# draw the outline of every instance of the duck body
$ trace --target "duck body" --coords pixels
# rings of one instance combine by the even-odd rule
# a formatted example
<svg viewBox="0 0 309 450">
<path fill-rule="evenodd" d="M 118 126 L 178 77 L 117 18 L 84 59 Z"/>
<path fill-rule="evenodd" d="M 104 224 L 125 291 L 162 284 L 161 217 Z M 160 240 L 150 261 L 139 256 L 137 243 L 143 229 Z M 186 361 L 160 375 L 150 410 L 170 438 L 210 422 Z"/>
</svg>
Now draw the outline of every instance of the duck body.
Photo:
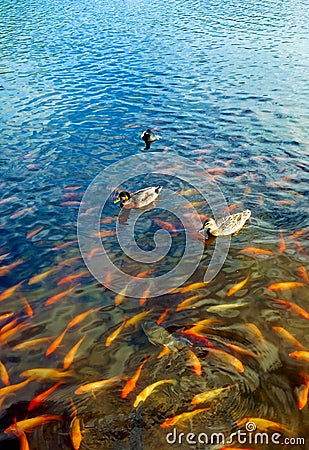
<svg viewBox="0 0 309 450">
<path fill-rule="evenodd" d="M 150 149 L 150 145 L 151 143 L 156 141 L 159 138 L 154 134 L 156 133 L 152 132 L 149 128 L 142 133 L 141 138 L 145 143 L 146 145 L 145 149 Z"/>
<path fill-rule="evenodd" d="M 216 236 L 225 236 L 230 235 L 236 233 L 244 226 L 245 222 L 249 219 L 251 215 L 251 211 L 247 209 L 239 213 L 238 213 L 223 217 L 217 220 L 217 223 L 213 218 L 209 219 L 204 222 L 203 227 L 199 232 L 205 233 L 205 232 L 211 235 Z"/>
<path fill-rule="evenodd" d="M 150 204 L 155 201 L 158 197 L 163 187 L 161 186 L 153 186 L 134 192 L 135 193 L 130 193 L 126 191 L 120 192 L 117 198 L 114 203 L 121 201 L 121 207 L 132 209 L 136 209 L 144 207 Z"/>
</svg>

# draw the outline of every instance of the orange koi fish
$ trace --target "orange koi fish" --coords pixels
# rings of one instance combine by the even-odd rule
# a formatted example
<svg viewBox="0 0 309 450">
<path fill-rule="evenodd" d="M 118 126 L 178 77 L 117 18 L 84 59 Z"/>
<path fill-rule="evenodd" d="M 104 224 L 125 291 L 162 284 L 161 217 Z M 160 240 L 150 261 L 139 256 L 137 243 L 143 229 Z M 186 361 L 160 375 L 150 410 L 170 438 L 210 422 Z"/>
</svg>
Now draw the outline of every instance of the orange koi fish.
<svg viewBox="0 0 309 450">
<path fill-rule="evenodd" d="M 9 376 L 4 364 L 0 360 L 0 376 L 2 383 L 6 386 L 8 386 L 10 383 Z"/>
<path fill-rule="evenodd" d="M 107 337 L 105 344 L 106 347 L 110 346 L 112 342 L 116 339 L 124 327 L 125 325 L 125 321 L 123 321 L 122 324 Z"/>
<path fill-rule="evenodd" d="M 17 426 L 16 431 L 15 433 L 19 441 L 19 446 L 20 450 L 30 450 L 29 444 L 25 433 L 24 431 L 20 431 L 18 427 L 18 425 L 15 426 Z"/>
<path fill-rule="evenodd" d="M 195 295 L 190 297 L 186 299 L 177 305 L 176 310 L 177 312 L 188 308 L 191 307 L 192 303 L 194 304 L 196 300 L 200 300 L 202 298 L 201 294 L 197 294 Z"/>
<path fill-rule="evenodd" d="M 91 236 L 98 238 L 103 238 L 111 236 L 114 236 L 116 233 L 116 231 L 112 230 L 107 230 L 103 231 L 98 232 L 100 233 L 95 233 Z"/>
<path fill-rule="evenodd" d="M 48 397 L 64 382 L 60 381 L 59 382 L 55 384 L 55 385 L 38 395 L 33 399 L 31 401 L 28 406 L 28 411 L 30 411 L 38 407 L 44 402 L 45 402 Z"/>
<path fill-rule="evenodd" d="M 227 213 L 231 212 L 236 209 L 241 207 L 242 206 L 242 202 L 239 202 L 235 203 L 227 207 L 224 212 Z"/>
<path fill-rule="evenodd" d="M 271 328 L 275 331 L 277 335 L 289 345 L 291 345 L 299 348 L 303 350 L 305 350 L 305 347 L 290 333 L 282 327 L 280 327 L 272 326 Z"/>
<path fill-rule="evenodd" d="M 24 296 L 20 295 L 21 298 L 25 306 L 26 310 L 26 312 L 29 318 L 33 318 L 34 316 L 33 310 L 26 298 Z"/>
<path fill-rule="evenodd" d="M 20 259 L 15 262 L 8 265 L 7 265 L 0 267 L 0 276 L 4 276 L 5 275 L 12 269 L 16 267 L 22 263 L 24 262 L 22 261 L 24 260 Z"/>
<path fill-rule="evenodd" d="M 286 307 L 286 308 L 290 309 L 291 313 L 297 316 L 299 316 L 305 319 L 309 320 L 309 313 L 299 306 L 294 303 L 283 300 L 278 299 L 274 299 L 276 300 L 272 300 L 276 303 Z"/>
<path fill-rule="evenodd" d="M 210 325 L 221 322 L 220 320 L 216 319 L 208 318 L 210 319 L 206 319 L 199 321 L 192 327 L 188 330 L 186 331 L 190 331 L 197 332 L 197 333 L 202 330 L 205 331 L 210 328 L 211 328 Z"/>
<path fill-rule="evenodd" d="M 17 325 L 18 319 L 16 318 L 12 320 L 2 327 L 0 331 L 0 336 L 1 336 L 9 330 L 13 328 Z"/>
<path fill-rule="evenodd" d="M 257 326 L 255 324 L 251 323 L 243 323 L 245 324 L 241 324 L 241 328 L 243 328 L 248 337 L 249 333 L 250 334 L 253 340 L 257 340 L 258 341 L 262 344 L 265 345 L 265 341 L 263 336 L 261 332 Z"/>
<path fill-rule="evenodd" d="M 179 195 L 186 195 L 190 196 L 188 195 L 200 194 L 200 191 L 196 189 L 189 189 L 185 190 L 181 190 L 179 193 Z"/>
<path fill-rule="evenodd" d="M 231 296 L 243 288 L 244 286 L 248 281 L 250 277 L 249 274 L 245 279 L 235 284 L 231 287 L 227 293 L 227 296 Z"/>
<path fill-rule="evenodd" d="M 5 313 L 0 315 L 0 321 L 4 320 L 13 316 L 15 314 L 12 312 L 8 312 L 10 313 Z"/>
<path fill-rule="evenodd" d="M 308 400 L 309 386 L 309 376 L 305 373 L 300 373 L 300 374 L 304 379 L 305 384 L 303 384 L 300 386 L 295 388 L 295 392 L 297 399 L 298 410 L 302 410 L 306 405 Z"/>
<path fill-rule="evenodd" d="M 17 284 L 1 292 L 0 297 L 0 302 L 5 300 L 11 297 L 15 292 L 23 283 L 23 281 L 22 281 Z"/>
<path fill-rule="evenodd" d="M 272 251 L 259 248 L 253 247 L 246 247 L 239 251 L 242 253 L 250 254 L 255 255 L 272 255 L 273 253 Z"/>
<path fill-rule="evenodd" d="M 57 265 L 57 266 L 61 267 L 66 265 L 70 265 L 69 266 L 74 262 L 81 259 L 80 255 L 75 257 L 69 258 L 59 262 Z"/>
<path fill-rule="evenodd" d="M 146 362 L 148 358 L 148 357 L 144 359 L 144 360 L 140 365 L 135 373 L 132 378 L 129 379 L 123 388 L 121 394 L 121 398 L 125 398 L 136 388 L 136 384 L 138 380 L 142 369 Z"/>
<path fill-rule="evenodd" d="M 246 356 L 251 356 L 249 357 L 257 358 L 258 356 L 252 352 L 241 347 L 233 344 L 226 343 L 223 345 L 229 349 L 237 353 L 242 354 Z"/>
<path fill-rule="evenodd" d="M 179 415 L 175 416 L 174 417 L 165 419 L 165 421 L 159 426 L 162 428 L 166 428 L 175 425 L 179 422 L 190 419 L 196 415 L 209 410 L 211 408 L 203 408 L 201 409 L 197 409 L 193 411 L 189 412 L 186 412 Z"/>
<path fill-rule="evenodd" d="M 162 221 L 164 220 L 154 218 L 152 221 L 161 228 L 165 230 L 169 231 L 176 234 L 177 230 L 173 225 L 166 221 Z"/>
<path fill-rule="evenodd" d="M 80 346 L 84 340 L 86 336 L 85 334 L 71 349 L 67 354 L 64 359 L 63 368 L 64 370 L 68 369 L 71 365 L 73 361 Z"/>
<path fill-rule="evenodd" d="M 14 200 L 18 200 L 19 199 L 15 196 L 10 196 L 12 197 L 8 197 L 0 200 L 0 205 L 3 204 L 9 203 L 9 202 Z"/>
<path fill-rule="evenodd" d="M 58 246 L 53 247 L 52 250 L 56 250 L 63 249 L 67 247 L 76 243 L 77 243 L 77 240 L 73 240 L 68 242 L 67 242 Z"/>
<path fill-rule="evenodd" d="M 61 416 L 46 414 L 47 415 L 38 416 L 34 418 L 28 419 L 26 419 L 11 425 L 3 431 L 7 434 L 12 433 L 16 433 L 20 430 L 24 432 L 29 431 L 39 426 L 54 420 L 61 421 L 63 421 L 62 420 Z"/>
<path fill-rule="evenodd" d="M 291 239 L 296 239 L 301 236 L 309 232 L 309 228 L 306 228 L 295 232 L 291 235 L 290 236 Z"/>
<path fill-rule="evenodd" d="M 126 297 L 126 292 L 128 288 L 129 284 L 123 288 L 120 293 L 117 294 L 115 298 L 114 303 L 116 307 L 123 303 L 123 302 Z"/>
<path fill-rule="evenodd" d="M 291 289 L 297 287 L 301 287 L 305 286 L 305 283 L 301 282 L 298 282 L 292 281 L 290 282 L 283 282 L 271 284 L 267 289 L 270 290 L 284 290 Z"/>
<path fill-rule="evenodd" d="M 60 203 L 60 206 L 67 206 L 80 205 L 80 201 L 76 201 L 70 200 L 72 201 L 65 201 Z"/>
<path fill-rule="evenodd" d="M 94 393 L 95 391 L 105 389 L 119 382 L 124 378 L 120 376 L 116 376 L 111 378 L 85 384 L 76 389 L 75 392 L 76 395 L 79 395 L 87 393 Z"/>
<path fill-rule="evenodd" d="M 56 380 L 61 380 L 61 379 L 74 376 L 74 372 L 72 371 L 64 371 L 56 369 L 42 368 L 36 368 L 34 369 L 30 369 L 25 371 L 20 374 L 20 377 L 24 377 L 39 380 L 37 381 Z"/>
<path fill-rule="evenodd" d="M 104 249 L 101 247 L 96 247 L 92 249 L 91 249 L 88 254 L 87 257 L 88 260 L 91 260 L 95 255 L 99 253 L 103 254 L 104 253 Z"/>
<path fill-rule="evenodd" d="M 307 254 L 301 245 L 298 241 L 294 240 L 294 243 L 300 254 L 301 254 L 305 256 L 309 256 Z"/>
<path fill-rule="evenodd" d="M 279 253 L 285 252 L 283 251 L 286 249 L 286 245 L 284 239 L 283 234 L 281 231 L 279 234 L 280 238 Z"/>
<path fill-rule="evenodd" d="M 231 385 L 221 388 L 208 391 L 195 395 L 191 401 L 191 405 L 196 405 L 202 403 L 210 402 L 223 392 L 235 386 L 235 384 Z"/>
<path fill-rule="evenodd" d="M 29 326 L 29 324 L 25 324 L 21 323 L 12 328 L 4 333 L 1 333 L 0 337 L 0 341 L 2 342 L 6 342 L 19 331 L 24 328 Z"/>
<path fill-rule="evenodd" d="M 52 353 L 58 348 L 62 341 L 67 330 L 67 328 L 65 328 L 63 332 L 53 341 L 47 349 L 45 353 L 46 356 L 48 356 Z"/>
<path fill-rule="evenodd" d="M 188 361 L 190 366 L 192 366 L 193 370 L 196 375 L 201 376 L 202 374 L 202 366 L 200 361 L 196 355 L 193 351 L 189 349 L 187 353 L 189 359 Z"/>
<path fill-rule="evenodd" d="M 265 419 L 261 418 L 244 418 L 236 423 L 240 427 L 245 424 L 249 422 L 253 422 L 259 430 L 266 431 L 270 429 L 277 431 L 279 431 L 291 434 L 291 430 L 290 430 L 282 424 Z"/>
<path fill-rule="evenodd" d="M 54 272 L 55 272 L 56 268 L 52 268 L 42 273 L 32 277 L 29 279 L 28 284 L 30 285 L 41 282 L 43 280 L 49 275 Z"/>
<path fill-rule="evenodd" d="M 308 284 L 309 282 L 309 278 L 308 273 L 305 267 L 303 266 L 299 266 L 301 267 L 298 267 L 297 271 L 297 275 L 303 279 L 306 284 Z"/>
<path fill-rule="evenodd" d="M 141 402 L 145 402 L 148 397 L 152 394 L 155 389 L 161 385 L 166 384 L 176 384 L 176 380 L 172 379 L 165 379 L 154 383 L 148 386 L 142 391 L 137 396 L 135 400 L 133 405 L 135 409 L 139 404 Z"/>
<path fill-rule="evenodd" d="M 24 387 L 31 381 L 33 381 L 30 379 L 28 379 L 24 381 L 17 384 L 10 385 L 2 388 L 0 388 L 0 399 L 3 397 L 14 394 L 15 392 Z"/>
<path fill-rule="evenodd" d="M 148 300 L 151 287 L 150 284 L 145 290 L 142 295 L 140 299 L 139 304 L 141 306 L 143 306 L 146 302 Z"/>
<path fill-rule="evenodd" d="M 134 326 L 136 325 L 145 318 L 148 314 L 152 312 L 152 308 L 151 310 L 144 311 L 140 313 L 125 321 L 125 328 L 127 328 L 130 326 Z"/>
<path fill-rule="evenodd" d="M 79 186 L 69 186 L 64 188 L 64 190 L 69 190 L 74 191 L 79 189 L 83 187 L 81 185 Z"/>
<path fill-rule="evenodd" d="M 82 436 L 80 424 L 80 420 L 79 418 L 75 416 L 72 420 L 70 424 L 70 426 L 69 433 L 72 445 L 74 450 L 79 450 L 82 440 Z"/>
<path fill-rule="evenodd" d="M 42 227 L 44 226 L 40 227 L 30 232 L 26 235 L 26 238 L 29 239 L 33 237 L 39 233 L 44 227 Z"/>
<path fill-rule="evenodd" d="M 25 341 L 21 343 L 14 346 L 13 348 L 14 352 L 16 350 L 23 350 L 28 349 L 34 347 L 43 343 L 49 342 L 55 337 L 53 336 L 49 336 L 51 337 L 46 337 L 34 339 L 33 340 Z"/>
<path fill-rule="evenodd" d="M 45 306 L 49 306 L 57 302 L 68 295 L 69 294 L 75 290 L 76 286 L 74 286 L 64 291 L 53 296 L 48 298 L 45 303 Z"/>
<path fill-rule="evenodd" d="M 59 281 L 58 281 L 57 285 L 59 286 L 68 282 L 71 282 L 82 277 L 89 275 L 89 273 L 88 271 L 84 271 L 74 275 L 70 275 L 63 278 Z"/>
<path fill-rule="evenodd" d="M 75 326 L 81 322 L 89 315 L 92 313 L 99 311 L 102 308 L 100 307 L 96 308 L 93 308 L 83 313 L 79 314 L 69 322 L 66 328 L 67 329 L 69 329 Z"/>
<path fill-rule="evenodd" d="M 207 286 L 210 282 L 196 282 L 198 283 L 193 283 L 189 285 L 182 288 L 177 288 L 171 291 L 173 293 L 178 293 L 176 292 L 183 293 L 187 293 L 185 292 L 196 290 L 203 287 Z"/>
<path fill-rule="evenodd" d="M 157 320 L 156 323 L 159 325 L 164 322 L 166 317 L 167 317 L 167 315 L 172 308 L 166 308 Z"/>
<path fill-rule="evenodd" d="M 107 218 L 102 219 L 101 218 L 100 223 L 104 224 L 108 224 L 112 223 L 118 219 L 115 217 L 109 217 Z"/>
<path fill-rule="evenodd" d="M 244 372 L 244 368 L 242 363 L 239 359 L 232 355 L 222 350 L 217 349 L 213 348 L 209 348 L 207 349 L 210 354 L 212 354 L 223 362 L 230 366 L 231 366 L 236 369 L 239 373 L 243 373 Z"/>
<path fill-rule="evenodd" d="M 170 353 L 171 351 L 168 347 L 164 346 L 161 352 L 158 354 L 157 359 L 161 359 L 164 356 Z"/>
<path fill-rule="evenodd" d="M 307 363 L 309 363 L 309 351 L 294 351 L 296 352 L 289 353 L 289 355 L 290 357 L 299 361 L 303 361 Z"/>
</svg>

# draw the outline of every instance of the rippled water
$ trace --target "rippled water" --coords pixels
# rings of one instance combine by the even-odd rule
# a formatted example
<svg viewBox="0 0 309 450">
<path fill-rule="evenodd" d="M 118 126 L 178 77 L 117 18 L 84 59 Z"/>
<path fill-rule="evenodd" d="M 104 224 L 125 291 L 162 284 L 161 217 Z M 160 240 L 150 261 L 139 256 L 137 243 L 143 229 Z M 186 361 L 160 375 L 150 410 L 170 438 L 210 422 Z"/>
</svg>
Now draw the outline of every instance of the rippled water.
<svg viewBox="0 0 309 450">
<path fill-rule="evenodd" d="M 260 2 L 212 1 L 92 1 L 16 2 L 7 0 L 0 3 L 0 49 L 1 53 L 0 110 L 1 117 L 0 194 L 0 358 L 8 371 L 11 385 L 21 382 L 21 372 L 35 368 L 63 368 L 63 358 L 82 336 L 86 336 L 69 370 L 75 373 L 35 410 L 28 411 L 29 401 L 55 383 L 32 381 L 13 395 L 4 395 L 3 373 L 0 389 L 1 412 L 1 448 L 19 448 L 14 435 L 2 432 L 17 416 L 18 421 L 44 414 L 58 414 L 62 419 L 36 428 L 27 434 L 31 449 L 72 449 L 68 432 L 72 418 L 72 398 L 83 426 L 83 449 L 194 448 L 188 444 L 167 444 L 166 434 L 174 428 L 160 428 L 165 419 L 195 409 L 189 402 L 199 392 L 235 385 L 210 403 L 200 405 L 211 409 L 176 425 L 177 433 L 235 432 L 242 418 L 263 418 L 283 424 L 292 432 L 282 436 L 308 436 L 308 411 L 297 407 L 297 389 L 304 384 L 308 365 L 288 357 L 299 347 L 278 335 L 278 327 L 286 329 L 308 349 L 308 288 L 301 267 L 308 264 L 308 111 L 308 9 L 305 1 Z M 58 285 L 62 278 L 87 271 L 77 244 L 77 220 L 80 201 L 89 184 L 104 169 L 123 158 L 147 154 L 139 135 L 149 126 L 161 137 L 150 149 L 162 157 L 162 168 L 169 168 L 171 177 L 156 174 L 128 180 L 119 172 L 119 185 L 133 191 L 153 183 L 164 185 L 160 201 L 137 222 L 136 238 L 143 251 L 154 249 L 153 233 L 160 227 L 155 219 L 167 221 L 175 227 L 172 249 L 164 259 L 150 266 L 154 277 L 173 269 L 184 251 L 184 237 L 176 217 L 177 205 L 172 197 L 163 198 L 167 188 L 181 192 L 191 187 L 176 178 L 178 156 L 185 157 L 205 171 L 205 191 L 211 181 L 217 183 L 233 212 L 248 208 L 252 210 L 252 222 L 233 239 L 223 268 L 210 284 L 190 292 L 168 294 L 139 303 L 139 299 L 125 298 L 120 306 L 115 306 L 116 294 L 96 281 L 89 272 L 77 279 Z M 187 349 L 156 359 L 163 346 L 150 344 L 140 324 L 124 328 L 110 346 L 105 345 L 107 337 L 126 320 L 145 310 L 148 320 L 155 321 L 169 308 L 162 326 L 176 338 L 202 319 L 212 318 L 220 321 L 202 332 L 211 345 L 227 351 L 241 360 L 245 371 L 241 373 L 207 349 L 205 342 L 192 340 L 191 348 L 202 363 L 202 376 L 196 375 L 188 362 Z M 94 395 L 75 395 L 75 390 L 83 384 L 116 376 L 132 377 L 147 356 L 135 390 L 125 399 L 120 398 L 125 379 Z M 119 247 L 115 234 L 103 238 L 112 260 L 125 272 L 136 275 L 150 268 L 125 256 Z M 215 242 L 195 241 L 205 254 L 194 275 L 185 284 L 200 282 L 214 250 Z M 133 407 L 135 396 L 148 385 L 162 379 L 176 379 L 176 384 L 163 385 L 138 408 Z M 89 316 L 66 332 L 61 345 L 47 357 L 47 348 L 76 315 L 93 309 Z M 102 213 L 102 231 L 113 231 L 120 209 L 109 201 Z M 213 214 L 200 194 L 186 194 L 201 215 Z M 48 336 L 51 340 L 26 350 L 13 349 L 20 342 Z M 273 283 L 296 281 L 304 285 L 280 291 L 266 289 Z M 228 289 L 249 275 L 248 282 L 236 293 L 227 297 Z M 195 294 L 199 297 L 188 307 L 177 311 L 178 304 Z M 245 305 L 222 310 L 210 307 L 241 301 Z M 50 305 L 44 305 L 48 299 L 68 289 L 67 295 Z M 271 443 L 255 445 L 247 442 L 245 447 L 272 449 L 279 446 Z M 263 248 L 267 253 L 255 255 L 241 251 L 249 247 Z M 230 343 L 254 353 L 255 357 L 238 353 Z M 218 449 L 223 445 L 195 444 L 195 448 Z M 115 187 L 102 184 L 102 195 L 109 195 Z M 53 268 L 47 276 L 38 281 L 31 278 Z M 163 201 L 171 203 L 169 213 L 162 209 Z M 11 328 L 18 327 L 12 335 L 4 335 Z M 14 292 L 5 291 L 21 282 Z M 291 304 L 298 305 L 303 311 L 292 309 Z"/>
</svg>

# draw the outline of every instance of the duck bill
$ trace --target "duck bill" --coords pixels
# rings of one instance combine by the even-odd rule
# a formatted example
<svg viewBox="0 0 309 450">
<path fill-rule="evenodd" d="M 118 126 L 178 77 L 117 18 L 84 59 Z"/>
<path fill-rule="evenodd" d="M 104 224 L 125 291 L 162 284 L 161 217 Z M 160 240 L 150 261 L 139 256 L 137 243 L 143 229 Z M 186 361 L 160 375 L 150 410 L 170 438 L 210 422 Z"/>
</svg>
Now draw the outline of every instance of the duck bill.
<svg viewBox="0 0 309 450">
<path fill-rule="evenodd" d="M 116 200 L 115 199 L 113 203 L 115 204 L 121 201 L 120 197 L 119 196 Z"/>
<path fill-rule="evenodd" d="M 203 228 L 199 230 L 199 233 L 202 234 L 203 237 L 207 240 L 209 237 L 209 233 L 207 229 Z"/>
</svg>

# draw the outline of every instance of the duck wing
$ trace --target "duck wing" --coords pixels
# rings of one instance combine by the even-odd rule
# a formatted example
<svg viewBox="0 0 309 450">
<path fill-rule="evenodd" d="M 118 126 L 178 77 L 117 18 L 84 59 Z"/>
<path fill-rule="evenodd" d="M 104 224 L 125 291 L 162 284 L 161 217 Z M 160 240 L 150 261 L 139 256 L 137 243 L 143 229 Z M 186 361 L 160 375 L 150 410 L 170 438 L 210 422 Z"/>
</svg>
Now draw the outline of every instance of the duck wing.
<svg viewBox="0 0 309 450">
<path fill-rule="evenodd" d="M 244 226 L 245 222 L 249 219 L 251 215 L 251 211 L 250 210 L 246 210 L 239 213 L 238 213 L 228 216 L 222 218 L 217 221 L 217 226 L 219 230 L 219 234 L 222 235 L 227 235 L 232 234 L 238 231 Z"/>
</svg>

